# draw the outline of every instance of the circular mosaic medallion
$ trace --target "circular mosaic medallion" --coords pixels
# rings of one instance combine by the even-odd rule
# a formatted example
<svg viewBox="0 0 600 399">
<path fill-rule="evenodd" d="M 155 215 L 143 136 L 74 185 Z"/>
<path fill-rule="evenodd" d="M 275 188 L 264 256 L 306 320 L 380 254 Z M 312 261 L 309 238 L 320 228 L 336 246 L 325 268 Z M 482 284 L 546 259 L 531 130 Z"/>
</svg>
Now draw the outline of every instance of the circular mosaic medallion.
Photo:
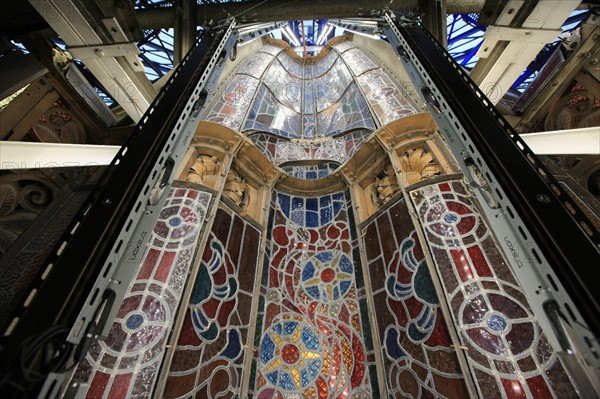
<svg viewBox="0 0 600 399">
<path fill-rule="evenodd" d="M 351 259 L 344 253 L 339 251 L 324 251 L 308 259 L 301 267 L 301 284 L 307 294 L 313 299 L 328 303 L 342 298 L 349 292 L 353 279 L 353 267 Z"/>
<path fill-rule="evenodd" d="M 270 328 L 263 334 L 259 358 L 259 367 L 261 372 L 270 383 L 283 390 L 294 391 L 306 388 L 316 380 L 323 367 L 323 362 L 326 352 L 317 329 L 301 316 L 285 313 L 275 318 Z"/>
</svg>

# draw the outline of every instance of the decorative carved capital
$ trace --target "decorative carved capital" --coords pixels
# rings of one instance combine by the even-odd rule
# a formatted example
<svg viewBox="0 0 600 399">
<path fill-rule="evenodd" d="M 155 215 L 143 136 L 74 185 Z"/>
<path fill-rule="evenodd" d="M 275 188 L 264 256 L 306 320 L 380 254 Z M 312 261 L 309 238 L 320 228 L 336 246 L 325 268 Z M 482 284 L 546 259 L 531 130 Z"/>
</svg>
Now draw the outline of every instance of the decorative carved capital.
<svg viewBox="0 0 600 399">
<path fill-rule="evenodd" d="M 227 176 L 223 191 L 223 195 L 232 200 L 236 204 L 244 209 L 248 201 L 247 200 L 247 192 L 246 185 L 241 177 L 234 170 L 230 170 L 227 175 Z"/>
<path fill-rule="evenodd" d="M 421 180 L 440 173 L 440 168 L 434 159 L 433 154 L 421 148 L 417 148 L 412 150 L 408 150 L 404 155 L 400 157 L 400 165 L 401 173 L 405 186 L 409 186 L 420 181 Z"/>
<path fill-rule="evenodd" d="M 191 182 L 212 186 L 214 186 L 215 181 L 219 180 L 221 162 L 217 157 L 213 156 L 200 154 L 189 169 L 187 180 Z"/>
</svg>

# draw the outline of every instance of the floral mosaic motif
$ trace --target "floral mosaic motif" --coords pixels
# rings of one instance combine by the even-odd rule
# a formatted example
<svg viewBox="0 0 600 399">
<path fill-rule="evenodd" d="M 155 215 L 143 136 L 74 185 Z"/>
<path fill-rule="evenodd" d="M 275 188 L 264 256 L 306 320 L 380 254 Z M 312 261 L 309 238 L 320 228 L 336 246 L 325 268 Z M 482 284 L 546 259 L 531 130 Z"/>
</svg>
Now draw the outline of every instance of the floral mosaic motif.
<svg viewBox="0 0 600 399">
<path fill-rule="evenodd" d="M 361 272 L 358 259 L 354 257 L 358 250 L 353 228 L 350 224 L 351 216 L 346 193 L 337 193 L 318 198 L 296 197 L 276 192 L 271 214 L 270 235 L 261 289 L 264 296 L 264 307 L 260 308 L 257 329 L 259 351 L 255 354 L 256 378 L 251 383 L 251 390 L 259 399 L 292 397 L 307 398 L 340 398 L 373 397 L 372 385 L 377 385 L 367 314 L 362 314 L 365 291 L 362 282 L 355 277 Z M 308 212 L 329 214 L 316 225 L 308 228 L 304 220 L 300 225 L 292 219 L 292 209 L 299 212 L 301 208 Z"/>
<path fill-rule="evenodd" d="M 187 398 L 193 396 L 204 398 L 234 398 L 241 388 L 249 329 L 256 266 L 260 244 L 260 231 L 221 204 L 216 216 L 204 250 L 184 318 L 183 324 L 169 370 L 164 394 L 165 398 Z"/>
<path fill-rule="evenodd" d="M 395 398 L 416 398 L 439 397 L 460 399 L 468 397 L 463 375 L 454 350 L 450 347 L 451 341 L 439 306 L 439 302 L 423 252 L 404 201 L 402 198 L 365 227 L 364 240 L 370 281 L 373 291 L 376 324 L 381 343 L 388 396 Z"/>
<path fill-rule="evenodd" d="M 182 293 L 184 284 L 191 264 L 199 231 L 205 219 L 211 197 L 210 193 L 189 189 L 173 188 L 170 193 L 151 234 L 147 250 L 136 277 L 131 283 L 114 321 L 111 331 L 105 341 L 94 340 L 89 350 L 75 372 L 72 382 L 90 382 L 87 393 L 88 398 L 107 397 L 133 397 L 142 398 L 151 396 L 165 351 L 166 343 Z"/>
<path fill-rule="evenodd" d="M 386 289 L 388 294 L 388 305 L 392 308 L 397 320 L 397 324 L 405 328 L 408 336 L 415 344 L 426 341 L 430 336 L 435 325 L 437 310 L 439 302 L 424 257 L 420 248 L 416 248 L 416 233 L 414 232 L 401 243 L 400 247 L 387 267 Z M 412 305 L 410 309 L 406 306 L 408 302 Z"/>
<path fill-rule="evenodd" d="M 457 326 L 463 344 L 469 347 L 468 362 L 476 379 L 477 388 L 482 397 L 506 397 L 510 399 L 525 397 L 552 397 L 569 398 L 577 396 L 557 357 L 556 352 L 549 342 L 532 312 L 523 291 L 515 278 L 492 235 L 487 224 L 467 195 L 466 189 L 461 181 L 449 181 L 419 188 L 410 192 L 410 196 L 415 206 L 444 287 L 445 292 L 451 305 L 454 322 Z"/>
</svg>

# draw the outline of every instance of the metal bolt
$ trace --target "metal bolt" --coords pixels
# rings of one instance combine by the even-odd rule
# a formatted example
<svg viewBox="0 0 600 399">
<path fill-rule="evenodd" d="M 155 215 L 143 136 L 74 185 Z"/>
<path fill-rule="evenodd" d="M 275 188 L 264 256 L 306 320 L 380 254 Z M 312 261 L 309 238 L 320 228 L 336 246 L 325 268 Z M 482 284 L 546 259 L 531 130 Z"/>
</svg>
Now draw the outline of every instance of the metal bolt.
<svg viewBox="0 0 600 399">
<path fill-rule="evenodd" d="M 107 53 L 103 50 L 101 49 L 97 49 L 96 48 L 95 53 L 98 57 L 104 57 L 106 54 Z"/>
<path fill-rule="evenodd" d="M 538 201 L 542 203 L 546 203 L 544 204 L 550 203 L 550 198 L 548 195 L 539 193 L 539 194 L 536 195 L 537 202 Z"/>
</svg>

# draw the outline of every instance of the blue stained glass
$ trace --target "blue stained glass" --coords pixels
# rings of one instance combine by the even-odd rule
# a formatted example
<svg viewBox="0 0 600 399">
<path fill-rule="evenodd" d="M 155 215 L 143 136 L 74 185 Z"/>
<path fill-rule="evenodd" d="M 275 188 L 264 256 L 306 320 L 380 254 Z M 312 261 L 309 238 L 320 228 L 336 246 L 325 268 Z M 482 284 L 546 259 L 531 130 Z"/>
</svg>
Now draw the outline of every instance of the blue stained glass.
<svg viewBox="0 0 600 399">
<path fill-rule="evenodd" d="M 325 252 L 321 252 L 315 255 L 316 258 L 320 261 L 324 263 L 328 263 L 332 261 L 333 257 L 333 253 L 331 251 L 327 251 Z"/>
<path fill-rule="evenodd" d="M 288 321 L 284 323 L 284 333 L 285 335 L 289 335 L 293 333 L 296 328 L 297 328 L 298 324 L 297 322 Z"/>
<path fill-rule="evenodd" d="M 353 266 L 350 260 L 346 255 L 342 256 L 339 262 L 340 269 L 344 272 L 350 274 L 353 272 Z"/>
<path fill-rule="evenodd" d="M 283 389 L 292 390 L 297 388 L 292 377 L 289 373 L 280 370 L 279 375 L 279 384 Z"/>
<path fill-rule="evenodd" d="M 310 228 L 318 227 L 319 225 L 319 214 L 315 212 L 307 211 L 306 214 L 306 227 L 312 227 Z"/>
<path fill-rule="evenodd" d="M 299 210 L 304 209 L 304 199 L 300 197 L 293 197 L 292 200 L 292 210 Z"/>
<path fill-rule="evenodd" d="M 343 200 L 345 199 L 344 194 L 343 192 L 337 192 L 339 193 L 334 193 L 332 196 L 333 200 Z"/>
<path fill-rule="evenodd" d="M 291 221 L 299 225 L 303 226 L 305 225 L 305 221 L 304 219 L 305 213 L 302 211 L 297 211 L 293 210 L 291 214 Z"/>
<path fill-rule="evenodd" d="M 302 330 L 301 336 L 304 343 L 307 349 L 312 350 L 317 350 L 319 347 L 319 342 L 317 337 L 313 331 L 306 327 L 303 327 Z"/>
<path fill-rule="evenodd" d="M 340 295 L 339 289 L 336 285 L 336 287 L 334 287 L 333 292 L 333 297 L 335 300 L 339 299 Z"/>
<path fill-rule="evenodd" d="M 274 372 L 267 373 L 266 375 L 270 382 L 275 385 L 277 382 L 278 378 L 278 372 L 276 371 L 272 371 Z"/>
<path fill-rule="evenodd" d="M 309 377 L 305 369 L 302 369 L 301 372 L 301 382 L 302 388 L 306 387 L 310 382 Z"/>
<path fill-rule="evenodd" d="M 314 276 L 315 272 L 315 268 L 311 261 L 310 261 L 306 263 L 302 272 L 302 281 L 306 281 Z"/>
<path fill-rule="evenodd" d="M 336 216 L 337 215 L 343 206 L 343 202 L 338 201 L 334 201 L 333 204 L 333 212 Z"/>
<path fill-rule="evenodd" d="M 309 372 L 313 378 L 319 373 L 321 366 L 321 362 L 318 360 L 312 360 L 308 362 L 308 367 Z"/>
<path fill-rule="evenodd" d="M 325 207 L 327 208 L 322 208 L 320 209 L 321 221 L 321 225 L 324 225 L 330 222 L 332 218 L 332 211 L 331 207 Z"/>
<path fill-rule="evenodd" d="M 282 211 L 287 217 L 289 217 L 290 211 L 290 197 L 286 195 L 280 194 L 278 194 L 278 201 Z"/>
<path fill-rule="evenodd" d="M 507 323 L 506 319 L 499 315 L 493 314 L 495 315 L 491 315 L 487 320 L 487 323 L 490 329 L 494 330 L 492 331 L 500 332 L 504 331 L 507 327 Z"/>
<path fill-rule="evenodd" d="M 128 328 L 133 330 L 136 329 L 143 323 L 144 319 L 142 315 L 138 314 L 132 314 L 132 315 L 128 317 L 126 321 L 126 325 Z"/>
<path fill-rule="evenodd" d="M 318 210 L 318 199 L 316 198 L 307 198 L 306 201 L 306 208 L 307 210 L 316 211 Z"/>
<path fill-rule="evenodd" d="M 316 286 L 312 286 L 310 287 L 305 287 L 306 292 L 312 297 L 316 299 L 320 299 L 320 291 L 318 287 Z"/>
<path fill-rule="evenodd" d="M 398 344 L 397 341 L 398 335 L 398 331 L 391 328 L 386 331 L 385 344 L 388 354 L 394 359 L 398 359 L 405 356 L 405 354 Z"/>
<path fill-rule="evenodd" d="M 272 327 L 275 332 L 280 335 L 282 334 L 282 326 L 281 324 L 277 324 Z"/>
<path fill-rule="evenodd" d="M 320 198 L 320 205 L 322 208 L 325 207 L 330 206 L 331 202 L 331 196 L 324 196 Z"/>
<path fill-rule="evenodd" d="M 228 338 L 227 347 L 222 351 L 221 355 L 233 360 L 237 358 L 241 352 L 241 345 L 240 336 L 238 330 L 233 329 L 229 331 Z"/>
<path fill-rule="evenodd" d="M 260 356 L 261 360 L 263 363 L 267 363 L 273 358 L 275 349 L 275 344 L 269 335 L 265 335 L 263 341 L 261 345 L 261 351 Z"/>
<path fill-rule="evenodd" d="M 345 280 L 340 282 L 340 289 L 342 293 L 342 295 L 345 295 L 348 291 L 351 285 L 351 282 L 347 280 Z"/>
</svg>

